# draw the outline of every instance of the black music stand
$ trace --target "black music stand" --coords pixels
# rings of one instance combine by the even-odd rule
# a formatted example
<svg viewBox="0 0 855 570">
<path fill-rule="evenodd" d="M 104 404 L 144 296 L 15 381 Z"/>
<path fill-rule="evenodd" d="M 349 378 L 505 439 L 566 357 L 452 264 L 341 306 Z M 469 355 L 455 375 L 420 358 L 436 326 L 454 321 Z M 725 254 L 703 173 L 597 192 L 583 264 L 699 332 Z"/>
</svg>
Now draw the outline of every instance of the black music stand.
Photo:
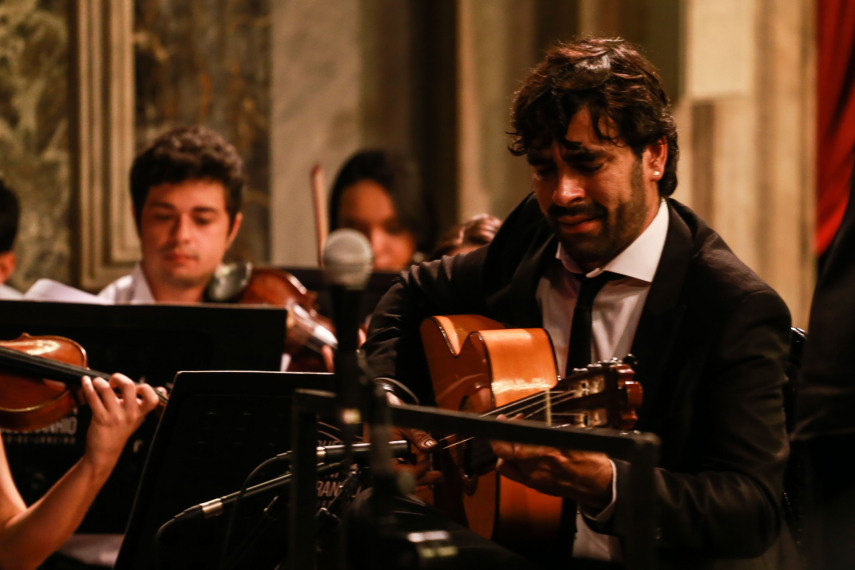
<svg viewBox="0 0 855 570">
<path fill-rule="evenodd" d="M 217 304 L 177 305 L 157 304 L 133 305 L 101 305 L 36 301 L 0 301 L 0 340 L 12 339 L 23 333 L 34 335 L 59 335 L 73 339 L 86 348 L 90 367 L 107 372 L 118 370 L 136 379 L 143 377 L 152 385 L 165 385 L 172 381 L 178 370 L 279 370 L 285 335 L 287 311 L 283 308 Z"/>
<path fill-rule="evenodd" d="M 35 301 L 0 301 L 0 339 L 14 339 L 21 334 L 65 336 L 78 342 L 87 350 L 89 367 L 105 372 L 119 371 L 137 380 L 143 379 L 152 385 L 169 385 L 179 370 L 279 370 L 286 331 L 286 309 L 219 305 L 99 305 Z M 23 433 L 4 432 L 7 455 L 18 487 L 27 503 L 35 502 L 83 453 L 90 416 L 87 409 L 83 408 L 43 431 Z M 132 437 L 116 468 L 89 511 L 79 530 L 84 533 L 122 533 L 126 525 L 144 461 L 157 421 L 153 414 Z"/>
<path fill-rule="evenodd" d="M 194 505 L 237 491 L 250 471 L 263 461 L 290 448 L 290 414 L 292 393 L 298 388 L 331 389 L 333 378 L 331 374 L 272 372 L 182 372 L 176 377 L 175 386 L 156 432 L 145 466 L 126 533 L 115 568 L 122 570 L 154 568 L 154 539 L 158 528 L 180 512 Z M 227 516 L 178 523 L 164 533 L 160 547 L 160 568 L 217 568 Z M 284 551 L 286 531 L 284 525 L 275 524 L 261 538 L 257 548 L 241 567 L 273 567 Z M 239 543 L 271 498 L 242 505 L 232 544 Z M 323 430 L 320 442 L 337 439 L 335 429 Z M 283 474 L 281 466 L 278 471 L 262 473 L 256 483 Z M 264 564 L 271 556 L 274 564 Z"/>
<path fill-rule="evenodd" d="M 631 515 L 632 524 L 625 531 L 625 568 L 629 570 L 650 570 L 656 567 L 656 522 L 654 492 L 654 470 L 658 459 L 659 439 L 655 434 L 609 430 L 562 429 L 546 428 L 539 423 L 530 421 L 500 422 L 492 418 L 483 418 L 464 413 L 417 406 L 402 405 L 389 408 L 392 426 L 413 427 L 439 433 L 451 433 L 517 442 L 603 452 L 631 463 L 629 487 L 631 491 L 626 499 L 618 502 L 616 507 Z M 312 568 L 314 558 L 315 530 L 313 515 L 316 507 L 310 492 L 315 485 L 316 471 L 314 451 L 310 443 L 318 428 L 318 417 L 328 417 L 335 412 L 336 403 L 335 394 L 313 390 L 298 390 L 293 397 L 292 435 L 292 447 L 296 455 L 293 465 L 295 476 L 292 484 L 291 525 L 288 558 L 289 568 Z"/>
</svg>

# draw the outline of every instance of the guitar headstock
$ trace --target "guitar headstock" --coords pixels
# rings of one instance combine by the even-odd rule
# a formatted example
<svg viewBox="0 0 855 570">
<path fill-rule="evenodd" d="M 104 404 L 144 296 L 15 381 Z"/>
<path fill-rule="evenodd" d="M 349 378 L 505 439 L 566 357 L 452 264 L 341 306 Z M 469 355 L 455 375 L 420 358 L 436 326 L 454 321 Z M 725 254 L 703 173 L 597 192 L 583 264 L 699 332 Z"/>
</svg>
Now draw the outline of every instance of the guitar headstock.
<svg viewBox="0 0 855 570">
<path fill-rule="evenodd" d="M 575 427 L 608 427 L 618 429 L 632 429 L 638 419 L 636 411 L 641 406 L 643 398 L 642 386 L 634 379 L 635 358 L 630 355 L 623 359 L 615 359 L 594 363 L 584 368 L 576 369 L 567 377 L 561 380 L 551 392 L 552 424 L 557 425 L 567 425 Z"/>
</svg>

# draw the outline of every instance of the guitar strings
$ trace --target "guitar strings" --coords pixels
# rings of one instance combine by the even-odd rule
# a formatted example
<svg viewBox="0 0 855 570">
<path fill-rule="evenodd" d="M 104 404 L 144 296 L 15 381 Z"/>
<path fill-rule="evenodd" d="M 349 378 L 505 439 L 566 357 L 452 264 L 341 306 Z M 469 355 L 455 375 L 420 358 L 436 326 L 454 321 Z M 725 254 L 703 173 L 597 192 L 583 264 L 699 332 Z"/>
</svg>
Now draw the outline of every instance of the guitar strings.
<svg viewBox="0 0 855 570">
<path fill-rule="evenodd" d="M 559 394 L 565 393 L 563 391 L 553 390 L 548 390 L 528 396 L 516 401 L 500 406 L 481 415 L 481 417 L 489 417 L 498 415 L 502 413 L 513 414 L 523 413 L 524 419 L 528 419 L 533 416 L 539 411 L 536 402 L 548 397 L 553 397 L 552 393 Z M 442 449 L 447 449 L 475 439 L 474 437 L 469 437 L 450 444 Z M 438 440 L 443 443 L 456 437 L 455 435 L 451 435 Z M 528 415 L 525 414 L 532 406 L 535 411 Z"/>
<path fill-rule="evenodd" d="M 553 407 L 569 401 L 585 397 L 585 395 L 579 395 L 580 389 L 563 390 L 551 389 L 521 399 L 499 407 L 485 413 L 480 417 L 491 417 L 502 413 L 515 414 L 522 413 L 525 419 L 529 419 L 544 411 L 551 404 L 546 403 L 548 399 Z M 449 449 L 472 440 L 476 437 L 468 437 L 447 444 L 440 449 Z M 456 437 L 454 434 L 439 439 L 437 443 L 445 443 Z M 595 392 L 590 396 L 597 396 L 603 392 Z M 557 413 L 552 413 L 560 416 L 569 412 Z"/>
</svg>

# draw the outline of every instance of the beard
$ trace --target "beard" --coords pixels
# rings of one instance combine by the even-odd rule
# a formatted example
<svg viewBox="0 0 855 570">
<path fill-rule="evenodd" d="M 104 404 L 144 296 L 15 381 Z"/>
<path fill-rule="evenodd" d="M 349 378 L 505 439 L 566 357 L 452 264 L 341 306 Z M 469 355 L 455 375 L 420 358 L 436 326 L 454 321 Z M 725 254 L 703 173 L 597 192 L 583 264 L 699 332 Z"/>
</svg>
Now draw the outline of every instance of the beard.
<svg viewBox="0 0 855 570">
<path fill-rule="evenodd" d="M 630 175 L 630 185 L 631 191 L 628 199 L 618 204 L 611 210 L 596 202 L 564 208 L 553 204 L 548 211 L 548 218 L 561 244 L 571 258 L 581 266 L 593 268 L 602 266 L 616 256 L 634 241 L 644 230 L 649 207 L 643 180 L 643 172 L 640 159 L 636 159 Z M 588 218 L 597 218 L 600 222 L 600 228 L 594 233 L 564 234 L 556 220 L 563 216 L 584 216 Z"/>
</svg>

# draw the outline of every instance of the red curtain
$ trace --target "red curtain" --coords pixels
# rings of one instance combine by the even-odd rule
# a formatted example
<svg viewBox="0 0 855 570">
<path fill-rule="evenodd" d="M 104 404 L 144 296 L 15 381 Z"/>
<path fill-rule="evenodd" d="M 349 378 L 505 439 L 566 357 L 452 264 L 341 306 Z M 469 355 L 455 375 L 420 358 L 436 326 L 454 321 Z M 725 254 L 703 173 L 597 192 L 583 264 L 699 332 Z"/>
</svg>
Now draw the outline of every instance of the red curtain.
<svg viewBox="0 0 855 570">
<path fill-rule="evenodd" d="M 817 104 L 818 115 L 817 128 L 817 183 L 816 232 L 815 247 L 817 254 L 822 254 L 831 242 L 839 225 L 848 201 L 850 178 L 855 160 L 855 2 L 848 0 L 817 0 L 818 77 Z"/>
</svg>

